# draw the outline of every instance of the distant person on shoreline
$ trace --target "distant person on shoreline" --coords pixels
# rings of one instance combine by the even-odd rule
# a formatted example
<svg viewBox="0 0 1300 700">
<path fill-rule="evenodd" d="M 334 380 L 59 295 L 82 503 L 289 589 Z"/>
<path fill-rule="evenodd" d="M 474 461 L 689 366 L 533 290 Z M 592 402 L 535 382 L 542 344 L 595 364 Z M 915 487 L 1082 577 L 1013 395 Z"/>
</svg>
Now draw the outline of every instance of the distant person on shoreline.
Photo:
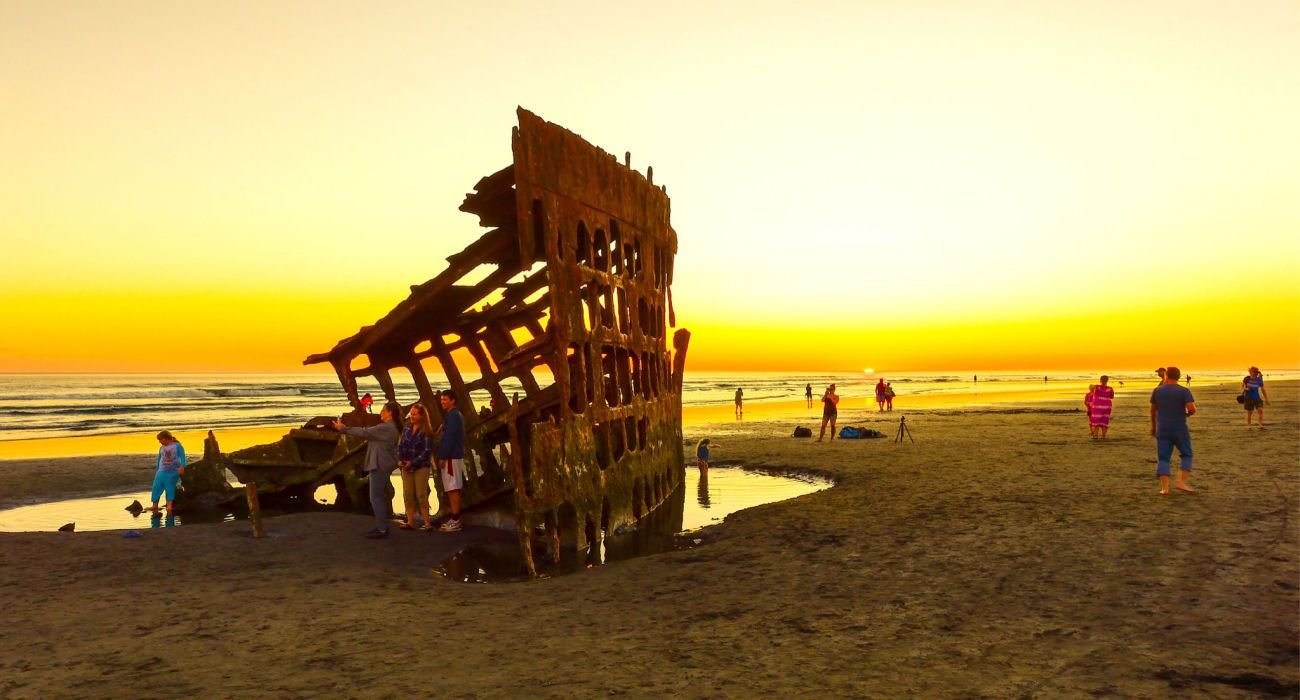
<svg viewBox="0 0 1300 700">
<path fill-rule="evenodd" d="M 337 419 L 333 421 L 334 429 L 345 434 L 366 439 L 366 449 L 363 470 L 368 476 L 370 502 L 377 526 L 364 535 L 369 539 L 380 539 L 388 537 L 388 530 L 390 503 L 387 493 L 390 475 L 397 466 L 397 445 L 401 428 L 401 406 L 395 402 L 387 402 L 381 410 L 379 424 L 366 427 L 348 427 Z"/>
<path fill-rule="evenodd" d="M 878 411 L 884 412 L 885 408 L 886 398 L 886 383 L 884 378 L 882 376 L 875 387 L 875 399 L 878 405 Z"/>
<path fill-rule="evenodd" d="M 1048 378 L 1046 375 L 1043 377 L 1043 381 L 1045 384 L 1048 383 Z"/>
<path fill-rule="evenodd" d="M 167 516 L 173 517 L 177 484 L 187 465 L 187 458 L 182 444 L 166 429 L 158 433 L 156 438 L 160 444 L 156 465 L 156 471 L 153 482 L 151 496 L 152 505 L 150 511 L 158 515 L 160 496 L 165 495 Z"/>
<path fill-rule="evenodd" d="M 743 415 L 743 388 L 737 387 L 735 394 L 735 412 L 738 417 Z"/>
<path fill-rule="evenodd" d="M 696 452 L 697 464 L 701 479 L 707 479 L 707 475 L 709 466 L 710 452 L 711 448 L 719 447 L 720 445 L 711 442 L 710 438 L 703 438 L 697 444 Z"/>
<path fill-rule="evenodd" d="M 1158 386 L 1164 383 L 1167 371 L 1165 367 L 1161 367 L 1155 370 L 1155 372 L 1159 378 Z"/>
<path fill-rule="evenodd" d="M 973 375 L 973 383 L 977 383 L 978 381 L 978 375 Z"/>
<path fill-rule="evenodd" d="M 416 510 L 421 517 L 422 529 L 429 532 L 433 529 L 429 505 L 431 462 L 434 452 L 433 431 L 428 413 L 422 404 L 417 402 L 409 408 L 409 423 L 403 431 L 398 443 L 398 465 L 401 471 L 405 509 L 405 521 L 398 527 L 408 530 L 414 529 Z"/>
<path fill-rule="evenodd" d="M 892 412 L 893 407 L 892 403 L 895 396 L 895 392 L 892 388 L 892 383 L 886 383 L 885 392 L 886 406 L 886 410 Z"/>
<path fill-rule="evenodd" d="M 1179 368 L 1171 366 L 1167 368 L 1162 384 L 1152 391 L 1150 402 L 1150 434 L 1156 439 L 1157 455 L 1157 474 L 1160 484 L 1159 495 L 1168 495 L 1173 448 L 1177 447 L 1180 455 L 1180 473 L 1174 488 L 1187 492 L 1195 491 L 1188 482 L 1192 468 L 1193 454 L 1187 418 L 1195 414 L 1197 410 L 1191 391 L 1178 384 L 1181 374 Z"/>
<path fill-rule="evenodd" d="M 368 413 L 372 412 L 372 406 L 374 401 L 370 393 L 366 392 L 361 398 L 359 402 L 362 409 Z"/>
<path fill-rule="evenodd" d="M 1242 379 L 1241 389 L 1244 399 L 1243 405 L 1246 412 L 1246 424 L 1249 429 L 1251 425 L 1253 411 L 1257 414 L 1259 428 L 1264 430 L 1263 406 L 1269 403 L 1263 377 L 1258 367 L 1253 366 L 1248 369 L 1248 375 Z"/>
<path fill-rule="evenodd" d="M 1107 434 L 1110 420 L 1113 409 L 1114 389 L 1108 385 L 1109 375 L 1101 375 L 1099 384 L 1093 387 L 1090 417 L 1090 431 L 1093 438 L 1105 438 Z"/>
<path fill-rule="evenodd" d="M 805 389 L 805 395 L 808 408 L 813 406 L 813 393 L 811 383 L 807 383 Z"/>
<path fill-rule="evenodd" d="M 821 400 L 823 404 L 823 414 L 821 424 L 821 430 L 817 442 L 822 442 L 826 432 L 828 422 L 831 429 L 831 441 L 835 440 L 835 428 L 837 417 L 837 407 L 840 397 L 835 393 L 836 385 L 831 383 L 827 388 Z"/>
</svg>

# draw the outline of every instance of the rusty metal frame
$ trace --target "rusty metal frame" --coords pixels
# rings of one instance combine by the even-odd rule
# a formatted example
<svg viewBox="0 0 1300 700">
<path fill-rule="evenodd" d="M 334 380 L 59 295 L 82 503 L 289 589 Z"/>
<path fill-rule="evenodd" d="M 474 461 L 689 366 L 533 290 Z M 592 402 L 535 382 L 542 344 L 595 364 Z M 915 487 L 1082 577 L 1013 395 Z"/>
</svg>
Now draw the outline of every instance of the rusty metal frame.
<svg viewBox="0 0 1300 700">
<path fill-rule="evenodd" d="M 681 378 L 690 333 L 679 329 L 668 348 L 667 329 L 675 324 L 671 288 L 677 242 L 665 188 L 654 186 L 652 169 L 644 176 L 586 140 L 521 108 L 512 141 L 513 164 L 480 180 L 461 206 L 491 230 L 448 261 L 447 270 L 411 290 L 411 295 L 376 323 L 339 342 L 331 351 L 308 357 L 303 364 L 331 363 L 354 408 L 359 409 L 357 377 L 373 376 L 389 401 L 397 401 L 390 371 L 402 367 L 411 374 L 423 403 L 436 415 L 440 409 L 422 361 L 436 360 L 458 399 L 467 428 L 466 483 L 462 498 L 468 509 L 512 491 L 513 518 L 530 571 L 535 571 L 530 547 L 532 532 L 544 526 L 551 556 L 558 557 L 562 540 L 581 550 L 603 533 L 638 519 L 662 503 L 682 481 Z M 511 377 L 522 383 L 524 396 L 507 396 L 501 381 Z M 471 393 L 485 390 L 492 398 L 490 407 L 475 407 Z M 455 355 L 472 358 L 471 368 L 456 363 Z M 354 367 L 364 354 L 365 367 Z"/>
</svg>

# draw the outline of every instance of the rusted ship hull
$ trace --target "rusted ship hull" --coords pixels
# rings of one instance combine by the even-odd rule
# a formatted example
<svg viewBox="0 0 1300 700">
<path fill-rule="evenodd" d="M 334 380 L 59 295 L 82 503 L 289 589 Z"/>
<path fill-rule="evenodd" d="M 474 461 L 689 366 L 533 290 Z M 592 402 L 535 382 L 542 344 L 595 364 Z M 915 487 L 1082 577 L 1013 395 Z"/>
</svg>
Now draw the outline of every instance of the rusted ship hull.
<svg viewBox="0 0 1300 700">
<path fill-rule="evenodd" d="M 441 410 L 430 374 L 444 374 L 466 420 L 467 437 L 465 507 L 509 502 L 511 512 L 496 521 L 514 526 L 526 548 L 533 531 L 544 527 L 553 555 L 564 541 L 580 548 L 609 529 L 631 524 L 660 504 L 682 482 L 681 377 L 690 333 L 678 329 L 668 345 L 669 327 L 676 325 L 670 289 L 677 246 L 666 189 L 654 185 L 652 170 L 643 175 L 569 131 L 519 109 L 511 165 L 479 181 L 460 209 L 476 215 L 488 232 L 448 260 L 444 272 L 418 286 L 386 316 L 303 363 L 330 363 L 354 409 L 344 422 L 364 421 L 356 379 L 373 376 L 388 400 L 397 401 L 392 372 L 408 372 L 423 403 L 440 422 Z M 242 481 L 300 489 L 337 481 L 346 491 L 355 488 L 345 473 L 359 446 L 353 441 L 304 428 L 275 445 L 234 454 L 227 465 Z M 523 387 L 509 396 L 502 382 Z"/>
</svg>

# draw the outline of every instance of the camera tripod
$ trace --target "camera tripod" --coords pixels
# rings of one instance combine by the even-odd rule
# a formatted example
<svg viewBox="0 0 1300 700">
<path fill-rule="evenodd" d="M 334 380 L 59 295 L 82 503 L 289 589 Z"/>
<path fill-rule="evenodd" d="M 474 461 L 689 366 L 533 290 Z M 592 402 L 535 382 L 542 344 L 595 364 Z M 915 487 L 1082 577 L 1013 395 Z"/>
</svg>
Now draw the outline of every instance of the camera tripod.
<svg viewBox="0 0 1300 700">
<path fill-rule="evenodd" d="M 894 442 L 901 443 L 903 440 L 904 434 L 911 442 L 915 442 L 906 423 L 906 417 L 904 416 L 900 418 L 898 431 Z"/>
</svg>

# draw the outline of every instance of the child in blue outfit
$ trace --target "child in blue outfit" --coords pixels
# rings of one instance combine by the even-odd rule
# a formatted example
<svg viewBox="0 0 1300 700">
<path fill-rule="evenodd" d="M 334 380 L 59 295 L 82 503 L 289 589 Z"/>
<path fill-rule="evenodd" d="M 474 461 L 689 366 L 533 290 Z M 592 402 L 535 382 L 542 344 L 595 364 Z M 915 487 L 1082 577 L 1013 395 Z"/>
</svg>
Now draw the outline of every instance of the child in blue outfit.
<svg viewBox="0 0 1300 700">
<path fill-rule="evenodd" d="M 169 431 L 164 430 L 158 433 L 156 437 L 160 445 L 151 496 L 152 504 L 151 511 L 155 513 L 159 511 L 160 495 L 165 493 L 167 501 L 166 509 L 169 516 L 174 514 L 175 493 L 177 485 L 187 463 L 187 459 L 183 446 Z"/>
<path fill-rule="evenodd" d="M 710 439 L 706 438 L 698 441 L 696 451 L 697 463 L 701 476 L 706 476 L 709 467 L 710 449 L 714 447 L 719 447 L 718 443 L 713 443 Z"/>
</svg>

